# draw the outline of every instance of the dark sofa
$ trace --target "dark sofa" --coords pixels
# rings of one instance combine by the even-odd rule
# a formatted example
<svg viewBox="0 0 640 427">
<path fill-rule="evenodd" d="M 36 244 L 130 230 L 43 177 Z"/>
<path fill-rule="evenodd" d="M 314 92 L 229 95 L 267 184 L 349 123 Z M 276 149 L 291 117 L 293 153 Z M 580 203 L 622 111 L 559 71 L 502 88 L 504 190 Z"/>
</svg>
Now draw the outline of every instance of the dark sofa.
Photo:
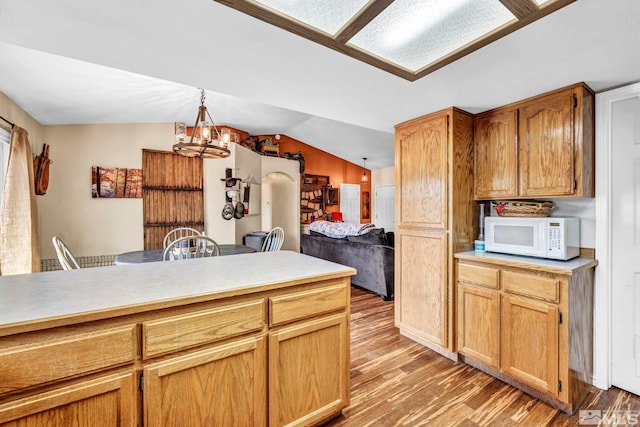
<svg viewBox="0 0 640 427">
<path fill-rule="evenodd" d="M 375 229 L 366 234 L 357 236 L 349 236 L 345 238 L 333 238 L 315 233 L 311 235 L 301 234 L 301 252 L 305 254 L 352 267 L 357 270 L 357 274 L 350 279 L 353 284 L 378 294 L 385 300 L 393 300 L 394 292 L 394 232 L 384 233 L 384 229 Z"/>
</svg>

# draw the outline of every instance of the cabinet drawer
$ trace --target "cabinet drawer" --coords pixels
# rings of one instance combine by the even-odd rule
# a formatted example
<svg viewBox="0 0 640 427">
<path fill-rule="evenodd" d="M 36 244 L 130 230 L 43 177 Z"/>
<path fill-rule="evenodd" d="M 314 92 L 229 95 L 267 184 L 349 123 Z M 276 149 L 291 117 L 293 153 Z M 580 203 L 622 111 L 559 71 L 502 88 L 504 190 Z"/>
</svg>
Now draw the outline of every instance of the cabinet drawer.
<svg viewBox="0 0 640 427">
<path fill-rule="evenodd" d="M 274 297 L 269 299 L 270 305 L 270 325 L 277 325 L 305 318 L 312 317 L 316 315 L 345 308 L 347 304 L 347 295 L 348 289 L 346 283 L 341 283 L 336 285 Z"/>
<path fill-rule="evenodd" d="M 262 330 L 265 324 L 265 304 L 263 299 L 259 300 L 221 307 L 183 315 L 174 316 L 163 319 L 143 322 L 143 358 L 146 359 L 160 355 L 232 337 Z"/>
<path fill-rule="evenodd" d="M 496 289 L 499 287 L 499 270 L 494 268 L 464 264 L 458 264 L 458 280 L 464 282 L 480 285 Z"/>
<path fill-rule="evenodd" d="M 551 302 L 559 302 L 559 280 L 552 278 L 508 271 L 502 271 L 502 279 L 504 290 L 508 292 L 535 298 Z"/>
<path fill-rule="evenodd" d="M 114 328 L 94 332 L 72 335 L 39 342 L 0 349 L 0 394 L 40 384 L 44 384 L 133 362 L 136 358 L 137 336 L 135 324 L 122 327 Z"/>
</svg>

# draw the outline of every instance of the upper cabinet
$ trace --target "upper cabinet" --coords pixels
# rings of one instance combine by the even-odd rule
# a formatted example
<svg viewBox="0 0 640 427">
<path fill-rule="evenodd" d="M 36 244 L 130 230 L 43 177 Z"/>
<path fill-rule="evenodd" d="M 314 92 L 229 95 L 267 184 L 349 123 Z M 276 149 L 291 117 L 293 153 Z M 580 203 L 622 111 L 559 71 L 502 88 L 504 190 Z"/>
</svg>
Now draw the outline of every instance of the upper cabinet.
<svg viewBox="0 0 640 427">
<path fill-rule="evenodd" d="M 501 198 L 518 196 L 518 177 L 517 134 L 517 109 L 493 111 L 474 117 L 475 145 L 475 198 Z"/>
<path fill-rule="evenodd" d="M 594 197 L 594 93 L 583 82 L 477 115 L 474 120 L 475 142 L 475 179 L 474 194 L 476 199 L 553 197 Z"/>
</svg>

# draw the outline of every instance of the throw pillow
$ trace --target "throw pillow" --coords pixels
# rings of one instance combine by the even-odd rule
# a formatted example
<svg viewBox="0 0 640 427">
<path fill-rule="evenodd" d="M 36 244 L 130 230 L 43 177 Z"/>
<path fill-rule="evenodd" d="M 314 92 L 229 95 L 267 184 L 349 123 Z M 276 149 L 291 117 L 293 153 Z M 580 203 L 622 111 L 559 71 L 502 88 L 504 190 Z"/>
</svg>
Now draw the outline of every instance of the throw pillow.
<svg viewBox="0 0 640 427">
<path fill-rule="evenodd" d="M 348 236 L 347 239 L 348 241 L 364 243 L 378 245 L 387 245 L 386 235 L 383 228 L 373 228 L 368 232 L 362 235 Z"/>
</svg>

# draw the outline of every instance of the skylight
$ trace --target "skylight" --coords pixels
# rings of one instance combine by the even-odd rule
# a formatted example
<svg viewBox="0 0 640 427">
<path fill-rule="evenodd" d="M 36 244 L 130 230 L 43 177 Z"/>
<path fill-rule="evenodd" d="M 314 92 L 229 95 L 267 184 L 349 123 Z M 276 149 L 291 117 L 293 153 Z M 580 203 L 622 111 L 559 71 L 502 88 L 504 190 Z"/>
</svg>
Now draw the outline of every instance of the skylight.
<svg viewBox="0 0 640 427">
<path fill-rule="evenodd" d="M 238 10 L 409 80 L 413 81 L 427 74 L 575 1 L 571 0 L 214 0 Z"/>
</svg>

